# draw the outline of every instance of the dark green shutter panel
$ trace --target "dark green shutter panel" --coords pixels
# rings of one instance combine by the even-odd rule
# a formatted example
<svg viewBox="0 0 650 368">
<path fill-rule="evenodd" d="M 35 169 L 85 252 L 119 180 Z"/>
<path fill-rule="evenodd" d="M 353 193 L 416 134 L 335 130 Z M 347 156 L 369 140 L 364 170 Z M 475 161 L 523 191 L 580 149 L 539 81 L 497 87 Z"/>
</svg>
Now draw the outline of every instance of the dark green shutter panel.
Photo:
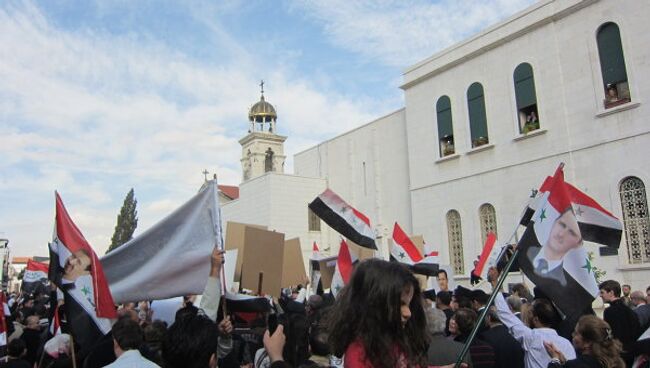
<svg viewBox="0 0 650 368">
<path fill-rule="evenodd" d="M 617 25 L 613 23 L 607 23 L 601 27 L 597 35 L 597 40 L 603 81 L 605 85 L 618 83 L 623 81 L 627 81 L 627 77 L 625 64 L 619 29 Z"/>
<path fill-rule="evenodd" d="M 536 104 L 536 95 L 535 86 L 532 68 L 529 63 L 523 63 L 516 68 L 513 75 L 515 83 L 515 91 L 517 107 L 518 110 Z"/>
<path fill-rule="evenodd" d="M 487 129 L 487 125 L 485 105 L 482 86 L 478 83 L 474 83 L 469 87 L 467 95 L 468 95 L 468 106 L 470 123 L 471 137 L 472 141 L 481 137 L 488 138 Z"/>
<path fill-rule="evenodd" d="M 441 139 L 446 136 L 454 135 L 453 134 L 452 115 L 451 110 L 450 99 L 446 96 L 441 96 L 436 105 L 437 114 L 438 132 L 438 138 Z"/>
</svg>

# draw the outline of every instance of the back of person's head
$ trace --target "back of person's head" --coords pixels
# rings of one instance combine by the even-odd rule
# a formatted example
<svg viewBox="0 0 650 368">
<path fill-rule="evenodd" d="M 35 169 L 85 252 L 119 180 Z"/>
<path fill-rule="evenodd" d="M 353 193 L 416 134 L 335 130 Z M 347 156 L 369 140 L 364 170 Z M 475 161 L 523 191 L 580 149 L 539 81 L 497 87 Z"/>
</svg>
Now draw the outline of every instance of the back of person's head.
<svg viewBox="0 0 650 368">
<path fill-rule="evenodd" d="M 631 301 L 636 305 L 637 304 L 644 304 L 648 301 L 646 301 L 646 296 L 642 291 L 638 290 L 631 292 L 630 297 Z"/>
<path fill-rule="evenodd" d="M 177 310 L 176 314 L 175 315 L 175 322 L 185 318 L 197 316 L 199 309 L 196 307 L 190 302 L 188 302 L 185 306 Z"/>
<path fill-rule="evenodd" d="M 422 298 L 419 283 L 412 273 L 403 265 L 378 259 L 367 259 L 357 265 L 348 283 L 339 294 L 333 309 L 329 316 L 329 341 L 334 355 L 341 356 L 353 341 L 359 341 L 363 344 L 370 364 L 377 368 L 392 367 L 396 364 L 395 350 L 400 350 L 410 365 L 421 365 L 425 364 L 426 342 L 425 319 Z M 411 316 L 404 324 L 402 320 L 402 294 L 412 291 L 413 296 L 408 306 Z"/>
<path fill-rule="evenodd" d="M 162 352 L 163 359 L 165 363 L 165 367 L 172 368 L 203 368 L 208 366 L 212 357 L 216 354 L 218 342 L 218 329 L 216 323 L 204 316 L 200 315 L 194 315 L 179 319 L 170 326 L 163 343 Z"/>
<path fill-rule="evenodd" d="M 489 294 L 488 294 L 482 290 L 478 289 L 474 290 L 472 290 L 471 295 L 471 300 L 477 303 L 482 306 L 486 305 L 488 300 L 489 300 Z"/>
<path fill-rule="evenodd" d="M 440 304 L 445 306 L 449 306 L 451 302 L 452 297 L 452 293 L 449 291 L 441 291 L 436 294 L 436 305 Z"/>
<path fill-rule="evenodd" d="M 19 358 L 25 354 L 26 352 L 26 344 L 23 340 L 19 338 L 14 338 L 16 339 L 11 340 L 8 345 L 7 348 L 7 353 L 10 357 L 15 358 Z"/>
<path fill-rule="evenodd" d="M 520 297 L 516 295 L 510 295 L 506 300 L 507 303 L 513 312 L 521 312 L 521 310 L 522 302 Z"/>
<path fill-rule="evenodd" d="M 158 320 L 154 320 L 151 324 L 147 325 L 144 329 L 144 338 L 146 342 L 151 343 L 161 343 L 164 339 L 166 332 L 167 328 L 165 322 Z"/>
<path fill-rule="evenodd" d="M 549 300 L 545 299 L 535 299 L 532 305 L 532 317 L 536 317 L 539 322 L 545 327 L 555 328 L 560 319 L 559 315 Z"/>
<path fill-rule="evenodd" d="M 123 351 L 139 349 L 143 341 L 143 333 L 138 323 L 134 321 L 128 316 L 123 316 L 116 321 L 112 328 L 112 332 L 113 338 L 117 344 Z"/>
<path fill-rule="evenodd" d="M 476 322 L 477 318 L 477 313 L 473 309 L 467 308 L 461 308 L 454 313 L 454 319 L 456 322 L 460 335 L 467 335 L 471 332 L 473 327 Z"/>
<path fill-rule="evenodd" d="M 430 336 L 444 335 L 446 324 L 446 315 L 442 310 L 433 308 L 428 308 L 425 310 L 425 314 L 427 322 L 427 331 Z"/>
<path fill-rule="evenodd" d="M 286 339 L 285 345 L 283 351 L 283 359 L 292 366 L 297 367 L 309 359 L 309 325 L 306 316 L 301 314 L 285 314 L 278 317 L 278 322 L 284 326 L 284 332 Z"/>
<path fill-rule="evenodd" d="M 501 322 L 499 318 L 495 307 L 491 306 L 488 310 L 488 311 L 486 315 L 486 321 L 489 325 L 500 324 Z"/>
<path fill-rule="evenodd" d="M 613 338 L 611 327 L 607 322 L 594 315 L 586 315 L 580 318 L 576 326 L 576 330 L 580 335 L 584 342 L 591 343 L 591 354 L 605 367 L 610 367 L 621 368 L 625 366 L 624 362 L 620 356 L 622 350 L 622 346 L 619 340 Z"/>
<path fill-rule="evenodd" d="M 621 295 L 621 288 L 620 283 L 614 280 L 606 280 L 599 285 L 599 290 L 604 290 L 608 292 L 613 292 L 614 297 L 619 298 Z"/>
</svg>

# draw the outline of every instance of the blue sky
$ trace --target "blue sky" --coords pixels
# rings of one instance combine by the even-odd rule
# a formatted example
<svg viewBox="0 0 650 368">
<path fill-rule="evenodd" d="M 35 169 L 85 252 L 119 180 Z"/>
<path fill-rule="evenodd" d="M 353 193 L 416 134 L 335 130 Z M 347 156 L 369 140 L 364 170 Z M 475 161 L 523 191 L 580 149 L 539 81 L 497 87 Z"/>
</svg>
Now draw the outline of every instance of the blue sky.
<svg viewBox="0 0 650 368">
<path fill-rule="evenodd" d="M 131 187 L 135 188 L 140 221 L 136 234 L 148 228 L 193 195 L 202 184 L 204 168 L 219 175 L 221 185 L 240 183 L 239 139 L 247 132 L 247 109 L 259 99 L 259 81 L 264 78 L 266 97 L 278 110 L 278 133 L 287 135 L 288 171 L 292 171 L 292 154 L 402 107 L 401 72 L 407 67 L 527 7 L 533 0 L 403 0 L 361 1 L 333 0 L 307 1 L 102 1 L 78 0 L 21 1 L 5 0 L 0 5 L 0 134 L 3 143 L 0 158 L 0 237 L 9 238 L 12 255 L 45 255 L 52 232 L 54 212 L 54 189 L 59 191 L 73 219 L 100 255 L 109 243 L 123 198 Z"/>
</svg>

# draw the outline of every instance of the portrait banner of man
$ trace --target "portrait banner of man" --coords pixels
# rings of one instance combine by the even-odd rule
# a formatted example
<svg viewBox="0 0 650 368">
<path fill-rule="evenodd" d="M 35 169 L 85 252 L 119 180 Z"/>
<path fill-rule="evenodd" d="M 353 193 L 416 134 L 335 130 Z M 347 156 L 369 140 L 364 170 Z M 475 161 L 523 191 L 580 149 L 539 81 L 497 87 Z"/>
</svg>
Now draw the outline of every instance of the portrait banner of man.
<svg viewBox="0 0 650 368">
<path fill-rule="evenodd" d="M 561 170 L 558 170 L 548 191 L 544 193 L 542 199 L 518 245 L 520 252 L 518 259 L 519 266 L 529 279 L 545 293 L 558 307 L 566 315 L 573 315 L 585 309 L 594 300 L 598 293 L 598 288 L 591 263 L 583 243 L 583 238 Z"/>
<path fill-rule="evenodd" d="M 49 246 L 50 254 L 50 266 L 48 274 L 49 279 L 64 293 L 65 312 L 69 328 L 80 348 L 80 355 L 88 353 L 95 343 L 110 331 L 112 326 L 112 319 L 117 317 L 112 297 L 103 272 L 102 266 L 90 245 L 70 217 L 58 193 L 56 193 L 56 224 L 53 239 Z"/>
</svg>

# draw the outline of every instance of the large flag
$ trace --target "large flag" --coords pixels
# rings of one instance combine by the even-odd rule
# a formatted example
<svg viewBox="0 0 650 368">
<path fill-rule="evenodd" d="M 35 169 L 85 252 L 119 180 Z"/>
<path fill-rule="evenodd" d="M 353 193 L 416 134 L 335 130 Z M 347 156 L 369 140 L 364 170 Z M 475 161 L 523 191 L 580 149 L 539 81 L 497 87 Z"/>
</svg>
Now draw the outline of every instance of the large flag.
<svg viewBox="0 0 650 368">
<path fill-rule="evenodd" d="M 211 254 L 216 243 L 218 249 L 223 249 L 221 220 L 216 179 L 206 184 L 201 191 L 175 211 L 145 232 L 106 255 L 101 260 L 115 301 L 119 303 L 146 300 L 157 300 L 192 294 L 202 294 L 209 274 Z"/>
<path fill-rule="evenodd" d="M 539 205 L 518 245 L 519 250 L 518 261 L 521 269 L 557 306 L 566 316 L 575 316 L 591 304 L 598 292 L 598 288 L 591 263 L 583 243 L 583 237 L 573 206 L 569 188 L 564 181 L 564 175 L 560 167 L 553 178 L 547 183 L 548 187 L 543 193 Z"/>
<path fill-rule="evenodd" d="M 50 261 L 49 276 L 51 281 L 64 291 L 64 297 L 66 308 L 66 316 L 72 333 L 82 350 L 90 349 L 94 343 L 111 330 L 112 323 L 110 319 L 117 317 L 114 304 L 104 274 L 102 265 L 90 245 L 70 217 L 58 193 L 55 193 L 56 201 L 56 222 L 53 240 L 49 247 L 50 253 Z"/>
<path fill-rule="evenodd" d="M 342 288 L 349 282 L 353 269 L 354 264 L 358 261 L 357 256 L 351 253 L 345 240 L 342 240 L 341 242 L 334 274 L 332 278 L 331 291 L 335 298 Z"/>
<path fill-rule="evenodd" d="M 622 224 L 619 219 L 600 205 L 592 198 L 569 183 L 564 182 L 565 186 L 573 208 L 582 236 L 584 240 L 612 247 L 618 248 L 620 244 L 622 235 Z M 554 181 L 554 177 L 547 177 L 538 191 L 531 196 L 531 199 L 520 223 L 526 226 L 544 198 L 544 194 L 548 192 Z"/>
<path fill-rule="evenodd" d="M 478 263 L 474 270 L 472 271 L 475 275 L 487 280 L 487 275 L 489 267 L 496 267 L 499 256 L 501 251 L 503 247 L 496 244 L 497 238 L 495 234 L 490 232 L 488 235 L 481 254 L 479 258 Z"/>
<path fill-rule="evenodd" d="M 21 289 L 23 293 L 45 292 L 45 287 L 47 282 L 49 269 L 49 265 L 44 263 L 37 262 L 30 259 L 27 264 L 23 278 L 22 283 Z"/>
<path fill-rule="evenodd" d="M 331 227 L 342 235 L 358 245 L 372 249 L 377 249 L 375 242 L 375 233 L 371 226 L 368 218 L 362 213 L 351 206 L 330 189 L 327 189 L 309 204 L 309 208 L 320 218 L 324 221 Z"/>
</svg>

